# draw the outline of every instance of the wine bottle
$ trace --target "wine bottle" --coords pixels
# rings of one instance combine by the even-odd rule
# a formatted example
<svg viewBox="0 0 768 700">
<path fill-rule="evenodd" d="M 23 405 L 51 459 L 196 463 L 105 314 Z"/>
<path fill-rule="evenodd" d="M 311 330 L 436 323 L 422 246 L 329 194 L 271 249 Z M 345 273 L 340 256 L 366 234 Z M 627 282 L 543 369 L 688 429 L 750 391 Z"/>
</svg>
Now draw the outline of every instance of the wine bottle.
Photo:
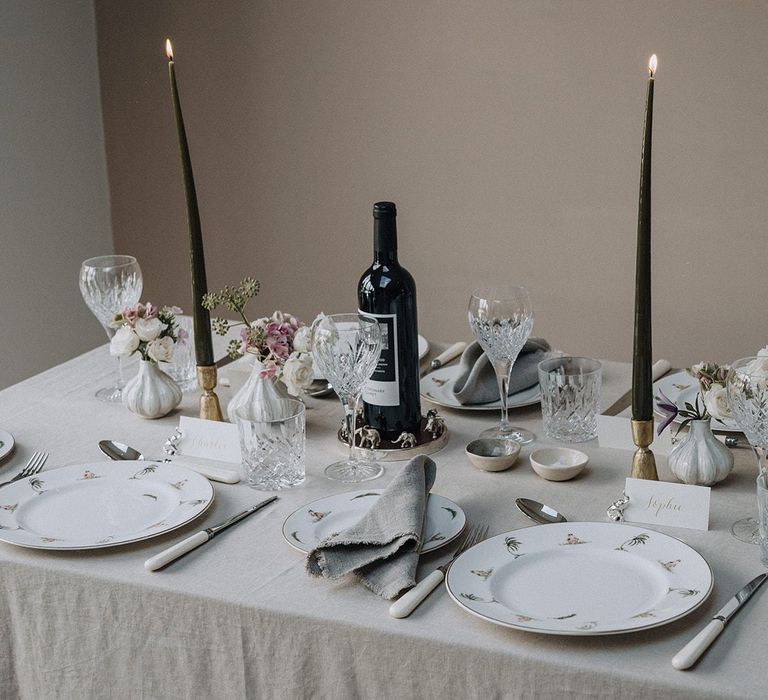
<svg viewBox="0 0 768 700">
<path fill-rule="evenodd" d="M 378 365 L 363 391 L 365 423 L 378 430 L 384 439 L 395 440 L 403 431 L 419 436 L 421 421 L 416 290 L 413 276 L 398 263 L 397 248 L 396 207 L 393 202 L 378 202 L 373 205 L 374 231 L 374 258 L 372 266 L 362 275 L 358 287 L 359 310 L 362 314 L 375 318 L 379 323 L 382 334 L 382 350 Z"/>
</svg>

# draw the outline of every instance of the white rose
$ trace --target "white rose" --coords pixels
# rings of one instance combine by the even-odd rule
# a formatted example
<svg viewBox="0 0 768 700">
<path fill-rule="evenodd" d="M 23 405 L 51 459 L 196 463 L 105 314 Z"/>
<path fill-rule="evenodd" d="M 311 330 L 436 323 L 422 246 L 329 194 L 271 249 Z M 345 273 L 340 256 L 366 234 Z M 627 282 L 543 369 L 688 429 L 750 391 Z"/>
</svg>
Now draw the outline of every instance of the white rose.
<svg viewBox="0 0 768 700">
<path fill-rule="evenodd" d="M 296 331 L 293 342 L 294 350 L 299 353 L 311 353 L 311 330 L 308 326 L 303 326 Z"/>
<path fill-rule="evenodd" d="M 311 355 L 307 354 L 292 354 L 286 361 L 284 365 L 281 378 L 290 394 L 294 396 L 300 396 L 303 392 L 312 382 L 314 378 L 313 364 Z"/>
<path fill-rule="evenodd" d="M 140 339 L 129 325 L 122 325 L 115 333 L 110 342 L 110 354 L 114 356 L 130 355 L 139 347 Z"/>
<path fill-rule="evenodd" d="M 705 406 L 710 415 L 714 418 L 724 419 L 725 418 L 731 418 L 732 414 L 727 401 L 727 395 L 725 387 L 719 384 L 713 384 L 711 389 L 703 394 Z"/>
<path fill-rule="evenodd" d="M 150 318 L 140 318 L 135 321 L 135 331 L 141 341 L 151 341 L 157 338 L 164 329 L 164 324 L 156 317 Z"/>
<path fill-rule="evenodd" d="M 174 349 L 174 341 L 169 337 L 168 336 L 161 338 L 157 338 L 149 342 L 147 346 L 147 355 L 153 360 L 157 362 L 168 362 L 172 360 Z"/>
</svg>

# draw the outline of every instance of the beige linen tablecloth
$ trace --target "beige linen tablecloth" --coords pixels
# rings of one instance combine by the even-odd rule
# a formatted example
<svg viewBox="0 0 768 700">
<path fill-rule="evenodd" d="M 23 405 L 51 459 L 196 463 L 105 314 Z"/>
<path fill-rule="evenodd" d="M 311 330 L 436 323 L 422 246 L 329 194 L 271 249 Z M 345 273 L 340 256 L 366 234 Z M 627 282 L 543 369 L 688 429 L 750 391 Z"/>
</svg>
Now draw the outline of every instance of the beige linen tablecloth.
<svg viewBox="0 0 768 700">
<path fill-rule="evenodd" d="M 307 483 L 281 494 L 278 502 L 157 574 L 144 571 L 143 560 L 184 536 L 216 523 L 264 496 L 244 485 L 216 484 L 215 505 L 201 519 L 176 532 L 138 544 L 80 553 L 37 552 L 0 543 L 0 698 L 31 698 L 464 698 L 534 697 L 547 698 L 765 698 L 768 690 L 765 662 L 768 602 L 761 593 L 733 621 L 695 670 L 673 671 L 669 660 L 737 589 L 762 570 L 757 548 L 734 540 L 727 530 L 736 517 L 755 512 L 754 481 L 756 469 L 750 452 L 738 450 L 735 472 L 713 491 L 710 532 L 665 528 L 706 556 L 715 574 L 715 590 L 703 607 L 676 623 L 635 634 L 586 638 L 547 636 L 500 628 L 469 615 L 438 590 L 405 621 L 387 615 L 388 604 L 355 582 L 333 583 L 308 579 L 303 556 L 282 541 L 282 520 L 304 502 L 354 488 L 325 480 L 321 469 L 343 452 L 333 436 L 342 414 L 338 400 L 308 400 Z M 0 466 L 0 477 L 11 476 L 36 448 L 51 452 L 48 467 L 102 460 L 96 444 L 100 438 L 118 439 L 156 456 L 178 420 L 178 413 L 158 421 L 143 421 L 119 406 L 96 403 L 92 393 L 109 378 L 113 366 L 102 347 L 0 393 L 0 426 L 16 435 L 19 449 L 10 464 Z M 473 468 L 462 453 L 465 443 L 498 418 L 495 413 L 443 411 L 451 432 L 449 447 L 434 456 L 439 470 L 434 491 L 460 503 L 471 521 L 488 523 L 493 534 L 530 525 L 514 506 L 514 498 L 524 495 L 556 506 L 572 520 L 604 520 L 606 506 L 619 495 L 630 465 L 627 454 L 584 445 L 592 460 L 588 471 L 575 481 L 554 484 L 538 478 L 529 467 L 526 447 L 518 464 L 506 473 L 483 473 Z M 608 406 L 630 386 L 629 365 L 605 362 L 603 406 Z M 539 408 L 512 411 L 513 422 L 540 431 Z M 445 559 L 445 553 L 423 556 L 420 578 Z M 389 464 L 385 476 L 369 485 L 382 489 L 399 467 Z M 187 394 L 180 413 L 194 416 L 197 401 Z M 231 391 L 219 391 L 224 405 Z"/>
</svg>

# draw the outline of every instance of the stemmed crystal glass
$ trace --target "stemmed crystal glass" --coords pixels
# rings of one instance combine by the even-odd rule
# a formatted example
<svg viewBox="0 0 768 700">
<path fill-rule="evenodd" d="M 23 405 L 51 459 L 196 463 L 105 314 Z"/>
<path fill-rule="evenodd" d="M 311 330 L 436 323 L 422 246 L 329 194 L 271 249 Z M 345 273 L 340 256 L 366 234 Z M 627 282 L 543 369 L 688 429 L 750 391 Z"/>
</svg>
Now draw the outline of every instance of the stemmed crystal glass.
<svg viewBox="0 0 768 700">
<path fill-rule="evenodd" d="M 85 303 L 102 325 L 110 340 L 116 330 L 109 325 L 116 313 L 128 306 L 134 306 L 139 302 L 143 286 L 142 272 L 135 257 L 126 255 L 106 255 L 87 259 L 81 265 L 79 279 L 79 287 Z M 120 402 L 122 394 L 123 382 L 121 359 L 118 355 L 116 383 L 113 387 L 99 389 L 96 394 L 97 399 L 107 402 Z"/>
<path fill-rule="evenodd" d="M 749 357 L 738 360 L 732 364 L 726 380 L 728 405 L 739 428 L 743 431 L 755 454 L 760 474 L 768 476 L 768 357 Z M 756 544 L 760 543 L 759 524 L 755 518 L 750 517 L 737 520 L 731 527 L 732 534 L 741 541 Z"/>
<path fill-rule="evenodd" d="M 347 459 L 329 465 L 325 470 L 326 476 L 331 479 L 346 482 L 359 482 L 375 479 L 383 473 L 383 467 L 374 461 L 364 460 L 356 456 L 354 448 L 357 407 L 364 385 L 375 369 L 381 352 L 381 334 L 378 322 L 374 319 L 352 313 L 317 317 L 312 327 L 312 352 L 318 367 L 326 380 L 330 382 L 344 406 L 349 442 L 349 455 Z"/>
<path fill-rule="evenodd" d="M 498 426 L 481 432 L 480 437 L 492 438 L 511 439 L 523 444 L 532 442 L 535 436 L 528 430 L 511 426 L 508 420 L 508 390 L 512 367 L 532 330 L 534 321 L 534 314 L 528 291 L 523 287 L 511 287 L 506 289 L 478 289 L 472 293 L 469 303 L 468 312 L 469 324 L 476 338 L 492 364 L 498 381 L 501 404 L 501 420 Z"/>
</svg>

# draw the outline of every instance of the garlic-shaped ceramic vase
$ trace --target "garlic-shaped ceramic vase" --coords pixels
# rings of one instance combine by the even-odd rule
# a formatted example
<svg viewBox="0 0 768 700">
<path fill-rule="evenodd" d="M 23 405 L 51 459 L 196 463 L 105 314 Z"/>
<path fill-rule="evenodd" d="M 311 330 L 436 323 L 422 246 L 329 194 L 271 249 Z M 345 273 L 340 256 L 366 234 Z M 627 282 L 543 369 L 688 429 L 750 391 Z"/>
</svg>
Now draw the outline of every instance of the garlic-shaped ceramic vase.
<svg viewBox="0 0 768 700">
<path fill-rule="evenodd" d="M 283 382 L 275 378 L 268 378 L 260 376 L 265 367 L 261 362 L 254 360 L 252 366 L 251 374 L 246 382 L 230 401 L 227 407 L 227 413 L 230 423 L 237 424 L 238 417 L 250 420 L 272 420 L 282 415 L 282 400 L 290 397 Z"/>
<path fill-rule="evenodd" d="M 682 482 L 688 484 L 708 486 L 715 484 L 723 480 L 732 470 L 734 463 L 734 457 L 730 450 L 715 437 L 711 429 L 710 419 L 694 420 L 689 423 L 689 430 L 681 440 L 674 445 L 668 457 L 668 464 L 673 474 Z"/>
<path fill-rule="evenodd" d="M 150 360 L 140 360 L 138 373 L 135 377 L 128 381 L 122 391 L 122 402 L 133 413 L 143 418 L 152 419 L 163 417 L 172 411 L 182 400 L 182 390 L 174 380 L 159 368 L 157 364 Z"/>
</svg>

